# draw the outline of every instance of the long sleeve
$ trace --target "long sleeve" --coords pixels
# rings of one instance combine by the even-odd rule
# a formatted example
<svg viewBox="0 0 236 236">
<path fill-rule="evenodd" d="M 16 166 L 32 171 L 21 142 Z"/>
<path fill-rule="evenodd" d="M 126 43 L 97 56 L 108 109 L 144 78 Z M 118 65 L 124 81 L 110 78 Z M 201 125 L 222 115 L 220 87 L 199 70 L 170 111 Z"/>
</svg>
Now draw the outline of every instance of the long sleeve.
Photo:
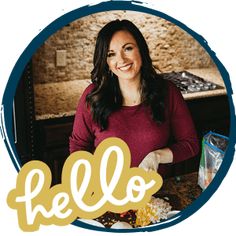
<svg viewBox="0 0 236 236">
<path fill-rule="evenodd" d="M 173 154 L 173 163 L 179 162 L 195 156 L 199 153 L 199 143 L 195 128 L 192 119 L 191 115 L 185 102 L 180 91 L 170 82 L 169 91 L 169 110 L 171 130 L 175 142 L 169 147 Z"/>
<path fill-rule="evenodd" d="M 92 129 L 92 118 L 88 108 L 86 104 L 86 97 L 89 92 L 93 89 L 93 84 L 90 84 L 85 90 L 81 97 L 78 105 L 77 108 L 74 121 L 73 130 L 71 135 L 69 138 L 69 149 L 70 153 L 81 150 L 92 151 L 93 151 L 94 147 L 94 139 Z"/>
</svg>

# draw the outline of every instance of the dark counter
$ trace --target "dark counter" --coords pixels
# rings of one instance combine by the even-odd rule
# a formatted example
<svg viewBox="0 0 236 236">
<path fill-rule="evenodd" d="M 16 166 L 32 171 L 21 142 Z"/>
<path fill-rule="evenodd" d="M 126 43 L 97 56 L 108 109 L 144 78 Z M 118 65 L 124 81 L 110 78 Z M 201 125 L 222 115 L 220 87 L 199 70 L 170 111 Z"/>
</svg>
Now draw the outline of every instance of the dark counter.
<svg viewBox="0 0 236 236">
<path fill-rule="evenodd" d="M 198 178 L 198 174 L 199 173 L 195 172 L 194 173 L 190 173 L 185 175 L 174 177 L 169 178 L 164 180 L 163 185 L 159 191 L 155 194 L 155 197 L 166 198 L 168 198 L 173 210 L 182 210 L 192 203 L 193 201 L 199 197 L 202 191 L 201 187 L 197 184 Z"/>
</svg>

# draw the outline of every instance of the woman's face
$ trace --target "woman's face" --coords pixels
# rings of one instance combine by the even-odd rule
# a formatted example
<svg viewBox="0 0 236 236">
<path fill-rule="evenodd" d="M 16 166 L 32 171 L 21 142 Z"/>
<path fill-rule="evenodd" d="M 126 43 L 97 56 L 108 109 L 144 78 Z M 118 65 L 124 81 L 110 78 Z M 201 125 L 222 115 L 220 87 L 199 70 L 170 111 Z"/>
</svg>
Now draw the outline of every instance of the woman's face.
<svg viewBox="0 0 236 236">
<path fill-rule="evenodd" d="M 107 63 L 109 67 L 110 70 L 118 77 L 120 82 L 123 80 L 140 80 L 140 70 L 142 65 L 142 61 L 138 46 L 137 45 L 136 41 L 132 35 L 127 31 L 122 30 L 115 33 L 112 38 L 109 47 L 107 57 Z"/>
</svg>

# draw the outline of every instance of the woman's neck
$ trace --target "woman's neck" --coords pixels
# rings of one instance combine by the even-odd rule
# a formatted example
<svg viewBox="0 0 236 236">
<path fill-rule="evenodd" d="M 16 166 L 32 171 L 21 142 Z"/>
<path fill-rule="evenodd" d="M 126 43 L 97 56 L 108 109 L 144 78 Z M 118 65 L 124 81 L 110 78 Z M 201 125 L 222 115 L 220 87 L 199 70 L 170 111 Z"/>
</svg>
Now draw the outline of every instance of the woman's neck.
<svg viewBox="0 0 236 236">
<path fill-rule="evenodd" d="M 119 83 L 121 92 L 123 97 L 123 106 L 132 106 L 137 105 L 141 103 L 141 90 L 140 81 L 138 80 L 134 81 L 122 81 L 122 83 Z"/>
</svg>

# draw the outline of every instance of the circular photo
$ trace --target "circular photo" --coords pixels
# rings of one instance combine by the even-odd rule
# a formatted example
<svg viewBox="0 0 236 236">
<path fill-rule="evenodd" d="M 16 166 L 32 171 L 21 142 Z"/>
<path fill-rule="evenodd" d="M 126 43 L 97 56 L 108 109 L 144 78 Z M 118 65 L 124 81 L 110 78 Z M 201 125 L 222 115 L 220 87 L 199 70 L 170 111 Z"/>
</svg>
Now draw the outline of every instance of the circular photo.
<svg viewBox="0 0 236 236">
<path fill-rule="evenodd" d="M 76 151 L 84 150 L 93 153 L 98 145 L 106 138 L 117 137 L 126 142 L 131 152 L 131 167 L 138 167 L 147 171 L 154 170 L 162 176 L 163 184 L 161 188 L 143 208 L 117 213 L 109 211 L 94 220 L 78 219 L 72 223 L 77 226 L 102 231 L 119 232 L 152 231 L 171 226 L 184 220 L 200 208 L 215 192 L 228 171 L 233 158 L 233 146 L 235 142 L 232 136 L 232 122 L 235 122 L 231 88 L 228 73 L 202 37 L 178 21 L 160 12 L 126 2 L 108 2 L 75 10 L 61 17 L 44 29 L 30 44 L 19 59 L 9 79 L 2 102 L 4 109 L 4 126 L 6 130 L 6 145 L 17 171 L 26 163 L 32 160 L 41 160 L 50 167 L 52 174 L 52 185 L 60 184 L 63 165 L 70 154 Z"/>
</svg>

